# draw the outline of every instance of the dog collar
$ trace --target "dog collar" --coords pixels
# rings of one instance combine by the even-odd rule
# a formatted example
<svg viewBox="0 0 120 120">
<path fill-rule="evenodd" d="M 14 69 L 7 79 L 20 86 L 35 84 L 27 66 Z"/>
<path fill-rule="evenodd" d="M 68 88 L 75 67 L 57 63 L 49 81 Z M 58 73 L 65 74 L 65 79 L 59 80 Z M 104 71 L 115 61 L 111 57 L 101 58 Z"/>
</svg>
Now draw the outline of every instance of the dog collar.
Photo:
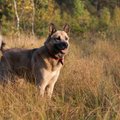
<svg viewBox="0 0 120 120">
<path fill-rule="evenodd" d="M 59 59 L 59 61 L 63 66 L 64 62 L 64 59 L 62 58 L 63 59 Z"/>
</svg>

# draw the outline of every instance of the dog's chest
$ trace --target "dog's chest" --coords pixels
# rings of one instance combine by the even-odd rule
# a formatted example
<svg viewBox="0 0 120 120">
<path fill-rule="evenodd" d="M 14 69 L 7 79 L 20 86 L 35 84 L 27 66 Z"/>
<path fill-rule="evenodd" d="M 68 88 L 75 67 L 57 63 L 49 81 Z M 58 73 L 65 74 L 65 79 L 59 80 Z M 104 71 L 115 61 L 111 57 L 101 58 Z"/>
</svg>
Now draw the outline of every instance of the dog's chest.
<svg viewBox="0 0 120 120">
<path fill-rule="evenodd" d="M 50 80 L 57 76 L 58 76 L 58 75 L 60 71 L 61 70 L 51 71 L 44 70 L 43 74 L 43 78 L 46 80 Z"/>
</svg>

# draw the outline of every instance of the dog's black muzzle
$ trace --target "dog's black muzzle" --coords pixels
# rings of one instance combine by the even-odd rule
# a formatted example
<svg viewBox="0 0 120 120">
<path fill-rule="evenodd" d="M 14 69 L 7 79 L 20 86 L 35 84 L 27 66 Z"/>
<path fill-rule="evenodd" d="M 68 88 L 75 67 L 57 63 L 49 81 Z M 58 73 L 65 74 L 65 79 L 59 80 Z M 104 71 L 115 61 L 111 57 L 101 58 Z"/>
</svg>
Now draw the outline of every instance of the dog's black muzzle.
<svg viewBox="0 0 120 120">
<path fill-rule="evenodd" d="M 68 43 L 66 42 L 62 42 L 54 44 L 54 48 L 60 51 L 62 50 L 66 50 L 64 49 L 68 48 Z"/>
</svg>

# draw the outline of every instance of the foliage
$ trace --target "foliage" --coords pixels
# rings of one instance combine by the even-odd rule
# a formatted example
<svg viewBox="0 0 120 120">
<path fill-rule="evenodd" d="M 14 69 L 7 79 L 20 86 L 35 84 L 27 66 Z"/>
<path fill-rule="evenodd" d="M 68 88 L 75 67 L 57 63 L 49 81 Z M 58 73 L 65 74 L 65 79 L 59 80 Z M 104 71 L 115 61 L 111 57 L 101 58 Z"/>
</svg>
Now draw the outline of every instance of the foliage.
<svg viewBox="0 0 120 120">
<path fill-rule="evenodd" d="M 114 12 L 112 24 L 114 27 L 118 27 L 119 29 L 120 25 L 120 8 L 116 7 L 114 10 Z"/>
<path fill-rule="evenodd" d="M 20 19 L 20 30 L 22 31 L 26 31 L 31 32 L 34 23 L 34 32 L 38 35 L 44 35 L 49 31 L 46 31 L 48 24 L 52 22 L 57 24 L 59 26 L 65 23 L 66 23 L 70 24 L 72 31 L 79 33 L 83 32 L 81 33 L 87 32 L 92 30 L 93 31 L 108 31 L 111 27 L 115 29 L 120 29 L 119 21 L 120 3 L 118 0 L 113 0 L 115 1 L 110 0 L 110 2 L 109 2 L 105 0 L 83 0 L 85 1 L 79 0 L 29 0 L 15 0 L 17 3 L 17 9 L 18 15 Z M 16 19 L 14 6 L 14 2 L 9 0 L 0 0 L 0 29 L 3 33 L 8 34 L 9 32 L 7 31 L 11 31 L 16 32 L 16 25 L 17 21 Z"/>
<path fill-rule="evenodd" d="M 111 17 L 110 12 L 108 8 L 103 8 L 101 12 L 100 20 L 99 25 L 102 30 L 106 30 L 110 25 L 110 23 Z"/>
</svg>

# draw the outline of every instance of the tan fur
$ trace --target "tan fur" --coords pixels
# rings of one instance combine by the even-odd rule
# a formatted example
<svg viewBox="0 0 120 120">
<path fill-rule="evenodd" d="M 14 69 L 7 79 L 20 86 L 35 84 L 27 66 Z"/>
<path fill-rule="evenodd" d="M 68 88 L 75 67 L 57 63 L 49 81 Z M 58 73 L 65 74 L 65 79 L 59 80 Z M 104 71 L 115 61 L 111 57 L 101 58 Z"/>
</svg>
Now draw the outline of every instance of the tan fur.
<svg viewBox="0 0 120 120">
<path fill-rule="evenodd" d="M 33 49 L 8 49 L 3 52 L 3 56 L 0 63 L 0 69 L 1 81 L 7 80 L 4 78 L 10 77 L 7 75 L 11 73 L 20 76 L 24 74 L 25 73 L 26 75 L 35 79 L 35 83 L 36 85 L 40 90 L 40 94 L 43 98 L 46 89 L 47 89 L 47 93 L 49 97 L 51 97 L 53 92 L 54 86 L 57 80 L 60 73 L 60 71 L 63 65 L 64 60 L 64 56 L 67 54 L 69 46 L 69 38 L 67 34 L 68 26 L 66 25 L 62 31 L 58 31 L 56 30 L 54 25 L 52 23 L 50 26 L 50 34 L 48 38 L 45 43 L 45 45 L 39 48 Z"/>
</svg>

